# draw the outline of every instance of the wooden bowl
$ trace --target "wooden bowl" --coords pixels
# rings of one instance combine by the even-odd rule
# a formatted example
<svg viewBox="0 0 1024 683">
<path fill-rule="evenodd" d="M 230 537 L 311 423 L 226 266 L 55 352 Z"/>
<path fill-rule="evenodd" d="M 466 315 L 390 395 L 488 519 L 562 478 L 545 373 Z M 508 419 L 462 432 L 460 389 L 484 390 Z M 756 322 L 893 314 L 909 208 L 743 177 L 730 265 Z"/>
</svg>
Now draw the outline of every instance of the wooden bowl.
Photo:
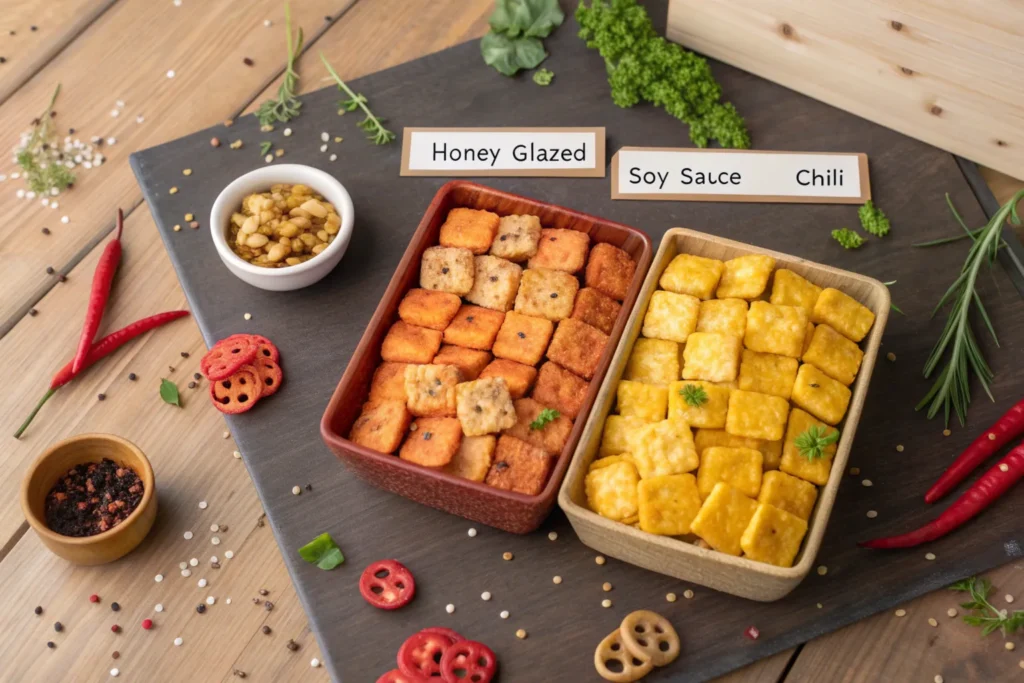
<svg viewBox="0 0 1024 683">
<path fill-rule="evenodd" d="M 652 248 L 650 237 L 633 228 L 548 203 L 460 180 L 448 182 L 439 190 L 414 234 L 377 309 L 351 359 L 321 420 L 321 435 L 328 447 L 363 479 L 376 486 L 437 509 L 510 532 L 524 534 L 536 529 L 555 506 L 558 489 L 618 340 L 651 260 Z M 374 370 L 380 362 L 381 342 L 397 317 L 398 304 L 409 289 L 418 286 L 421 257 L 425 249 L 438 243 L 440 229 L 450 209 L 456 207 L 482 208 L 502 215 L 519 214 L 538 215 L 545 228 L 571 229 L 588 233 L 593 242 L 606 242 L 625 250 L 637 263 L 636 271 L 565 448 L 558 456 L 544 489 L 535 496 L 499 489 L 365 448 L 346 438 L 366 399 Z"/>
<path fill-rule="evenodd" d="M 890 309 L 890 297 L 887 287 L 877 280 L 792 256 L 686 229 L 674 227 L 665 234 L 620 341 L 560 491 L 558 502 L 583 543 L 604 554 L 654 571 L 745 598 L 764 602 L 778 600 L 794 589 L 808 574 L 819 550 L 839 486 L 842 481 Z M 839 424 L 841 436 L 826 486 L 820 487 L 805 539 L 792 567 L 784 568 L 707 549 L 676 538 L 645 533 L 637 528 L 601 517 L 588 508 L 584 481 L 590 464 L 598 454 L 605 418 L 614 407 L 618 380 L 622 376 L 660 276 L 673 257 L 682 253 L 724 260 L 747 254 L 766 254 L 776 259 L 776 268 L 788 268 L 819 286 L 837 288 L 869 308 L 876 316 L 872 329 L 862 342 L 864 355 L 844 421 Z"/>
<path fill-rule="evenodd" d="M 137 446 L 121 437 L 105 434 L 82 434 L 62 441 L 52 446 L 36 460 L 24 476 L 21 489 L 21 506 L 26 519 L 48 549 L 57 555 L 75 564 L 94 565 L 109 563 L 122 557 L 137 547 L 153 526 L 157 510 L 154 474 L 149 460 Z M 110 530 L 88 537 L 71 537 L 56 533 L 46 526 L 44 508 L 46 496 L 53 486 L 68 470 L 79 464 L 99 461 L 105 458 L 133 469 L 145 485 L 143 498 L 133 512 L 122 522 Z"/>
</svg>

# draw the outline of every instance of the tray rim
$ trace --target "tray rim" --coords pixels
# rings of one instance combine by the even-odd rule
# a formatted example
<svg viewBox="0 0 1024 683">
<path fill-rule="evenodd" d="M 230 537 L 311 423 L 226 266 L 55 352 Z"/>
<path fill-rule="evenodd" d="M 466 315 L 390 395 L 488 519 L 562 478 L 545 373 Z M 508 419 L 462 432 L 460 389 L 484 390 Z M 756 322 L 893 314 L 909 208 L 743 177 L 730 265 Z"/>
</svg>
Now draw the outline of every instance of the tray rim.
<svg viewBox="0 0 1024 683">
<path fill-rule="evenodd" d="M 344 392 L 354 383 L 358 358 L 373 353 L 372 340 L 376 326 L 384 325 L 389 300 L 400 298 L 403 292 L 402 278 L 405 271 L 415 264 L 420 238 L 429 229 L 432 218 L 445 198 L 459 189 L 481 190 L 513 200 L 525 201 L 623 231 L 640 241 L 641 248 L 634 276 L 622 305 L 632 313 L 645 281 L 653 256 L 653 243 L 649 235 L 631 226 L 549 202 L 509 192 L 468 180 L 454 178 L 439 188 L 425 211 L 374 312 L 350 358 L 349 362 L 330 399 L 321 418 L 320 429 L 322 439 L 339 459 L 338 450 L 344 450 L 352 456 L 366 459 L 377 464 L 397 467 L 414 476 L 421 476 L 425 481 L 440 480 L 458 488 L 474 490 L 482 494 L 520 504 L 535 506 L 554 505 L 563 479 L 576 450 L 563 449 L 553 466 L 547 482 L 540 493 L 531 495 L 496 488 L 437 470 L 433 470 L 402 460 L 395 454 L 384 454 L 356 444 L 334 430 L 331 422 L 343 399 Z M 611 366 L 618 342 L 605 350 L 595 375 L 603 380 Z M 621 312 L 609 337 L 619 339 L 626 328 L 629 317 Z M 589 415 L 598 398 L 602 382 L 595 388 L 590 388 L 583 407 Z M 577 439 L 582 439 L 585 422 L 577 419 L 574 423 L 573 432 L 579 432 Z"/>
<path fill-rule="evenodd" d="M 631 545 L 646 544 L 664 553 L 720 566 L 722 572 L 748 581 L 747 590 L 740 592 L 727 589 L 720 585 L 709 587 L 760 601 L 770 601 L 782 598 L 798 585 L 809 572 L 819 551 L 853 444 L 890 310 L 891 298 L 887 287 L 877 279 L 792 255 L 686 228 L 674 227 L 665 232 L 625 329 L 619 340 L 613 361 L 606 374 L 559 492 L 558 503 L 584 544 L 633 564 L 638 564 L 607 548 L 603 541 L 619 539 Z M 604 518 L 573 500 L 571 491 L 586 474 L 585 468 L 589 465 L 588 446 L 603 429 L 603 422 L 612 407 L 611 394 L 625 368 L 629 352 L 640 331 L 638 320 L 660 278 L 658 266 L 678 236 L 718 245 L 747 254 L 764 254 L 776 259 L 776 269 L 796 265 L 848 281 L 857 281 L 869 287 L 879 299 L 874 324 L 865 340 L 864 356 L 854 387 L 839 443 L 827 484 L 821 487 L 798 562 L 793 567 L 784 568 L 699 547 L 676 538 L 649 534 L 633 527 Z M 599 544 L 593 546 L 587 539 L 595 529 L 601 535 Z M 638 565 L 663 574 L 678 575 L 642 564 Z M 595 527 L 581 535 L 577 525 Z M 706 585 L 690 576 L 685 578 Z"/>
</svg>

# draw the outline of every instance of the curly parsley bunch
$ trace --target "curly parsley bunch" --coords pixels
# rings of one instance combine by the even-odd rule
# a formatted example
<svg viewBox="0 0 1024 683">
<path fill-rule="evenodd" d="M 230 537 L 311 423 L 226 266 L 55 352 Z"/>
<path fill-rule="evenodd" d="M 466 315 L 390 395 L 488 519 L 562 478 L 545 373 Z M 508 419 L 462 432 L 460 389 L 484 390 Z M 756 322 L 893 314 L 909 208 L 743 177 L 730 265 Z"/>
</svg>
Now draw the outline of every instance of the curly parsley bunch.
<svg viewBox="0 0 1024 683">
<path fill-rule="evenodd" d="M 744 121 L 732 104 L 720 102 L 721 91 L 705 59 L 658 35 L 645 9 L 634 0 L 593 0 L 589 8 L 582 1 L 574 14 L 581 28 L 579 34 L 590 48 L 597 49 L 606 62 L 612 98 L 616 105 L 627 108 L 644 101 L 663 108 L 671 115 L 690 126 L 690 138 L 697 147 L 705 147 L 714 139 L 723 147 L 745 149 L 750 147 L 751 141 Z"/>
</svg>

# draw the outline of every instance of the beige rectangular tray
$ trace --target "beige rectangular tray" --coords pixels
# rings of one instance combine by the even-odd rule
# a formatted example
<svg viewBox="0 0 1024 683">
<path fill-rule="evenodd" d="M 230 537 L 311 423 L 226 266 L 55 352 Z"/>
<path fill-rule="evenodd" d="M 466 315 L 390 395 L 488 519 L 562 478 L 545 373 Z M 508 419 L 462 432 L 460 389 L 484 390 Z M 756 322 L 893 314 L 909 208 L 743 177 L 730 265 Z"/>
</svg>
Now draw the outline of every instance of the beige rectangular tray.
<svg viewBox="0 0 1024 683">
<path fill-rule="evenodd" d="M 784 597 L 802 581 L 815 561 L 849 456 L 890 308 L 889 289 L 878 280 L 776 252 L 682 228 L 674 228 L 665 234 L 624 331 L 587 422 L 557 499 L 582 542 L 598 551 L 634 565 L 745 598 L 768 602 Z M 680 252 L 724 260 L 751 253 L 765 254 L 776 258 L 776 268 L 788 268 L 820 286 L 838 288 L 871 309 L 877 318 L 863 344 L 864 356 L 858 377 L 852 387 L 852 396 L 845 422 L 839 425 L 842 434 L 827 485 L 820 490 L 804 544 L 792 568 L 783 568 L 697 547 L 680 539 L 645 533 L 636 528 L 601 517 L 587 507 L 584 486 L 585 475 L 599 448 L 605 418 L 614 406 L 617 384 L 623 373 L 635 340 L 639 336 L 650 299 L 666 266 Z"/>
</svg>

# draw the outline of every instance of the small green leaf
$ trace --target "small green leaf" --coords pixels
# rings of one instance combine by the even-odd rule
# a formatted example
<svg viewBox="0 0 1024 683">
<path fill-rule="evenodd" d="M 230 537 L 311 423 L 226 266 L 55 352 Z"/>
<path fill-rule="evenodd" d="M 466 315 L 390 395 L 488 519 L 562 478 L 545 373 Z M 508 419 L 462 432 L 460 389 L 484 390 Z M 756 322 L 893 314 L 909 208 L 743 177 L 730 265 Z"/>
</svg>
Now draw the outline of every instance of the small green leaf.
<svg viewBox="0 0 1024 683">
<path fill-rule="evenodd" d="M 531 430 L 539 430 L 549 423 L 560 417 L 560 411 L 545 407 L 530 424 L 529 426 Z"/>
<path fill-rule="evenodd" d="M 315 565 L 324 570 L 331 570 L 343 563 L 345 559 L 341 551 L 332 538 L 329 533 L 322 533 L 297 551 L 306 562 Z"/>
<path fill-rule="evenodd" d="M 264 141 L 260 143 L 260 156 L 264 156 L 269 153 L 273 145 L 272 141 Z"/>
<path fill-rule="evenodd" d="M 856 249 L 864 244 L 864 239 L 856 232 L 847 228 L 842 228 L 831 231 L 831 236 L 842 246 L 846 249 Z"/>
<path fill-rule="evenodd" d="M 175 383 L 167 379 L 162 379 L 159 391 L 161 399 L 168 404 L 181 407 L 179 392 Z"/>
<path fill-rule="evenodd" d="M 522 69 L 531 69 L 539 65 L 548 55 L 539 39 L 530 37 L 523 37 L 512 39 L 503 34 L 491 32 L 484 36 L 481 42 L 481 53 L 485 62 L 506 76 L 512 76 Z"/>
<path fill-rule="evenodd" d="M 865 204 L 858 209 L 858 215 L 863 229 L 867 232 L 878 237 L 882 237 L 888 234 L 890 230 L 890 223 L 885 213 L 879 208 L 875 206 L 872 200 L 868 200 Z"/>
<path fill-rule="evenodd" d="M 541 68 L 533 73 L 532 79 L 535 84 L 542 86 L 546 86 L 550 85 L 555 74 L 551 71 L 545 68 Z"/>
<path fill-rule="evenodd" d="M 827 446 L 834 444 L 839 440 L 840 432 L 833 428 L 830 432 L 828 428 L 818 425 L 811 425 L 793 441 L 802 456 L 812 461 L 825 456 Z"/>
<path fill-rule="evenodd" d="M 546 37 L 564 21 L 564 15 L 557 0 L 497 0 L 494 11 L 489 20 L 493 32 L 506 34 L 512 38 L 522 36 L 542 38 Z"/>
<path fill-rule="evenodd" d="M 708 402 L 709 398 L 705 389 L 699 385 L 693 384 L 686 384 L 679 392 L 688 406 L 698 408 Z"/>
</svg>

